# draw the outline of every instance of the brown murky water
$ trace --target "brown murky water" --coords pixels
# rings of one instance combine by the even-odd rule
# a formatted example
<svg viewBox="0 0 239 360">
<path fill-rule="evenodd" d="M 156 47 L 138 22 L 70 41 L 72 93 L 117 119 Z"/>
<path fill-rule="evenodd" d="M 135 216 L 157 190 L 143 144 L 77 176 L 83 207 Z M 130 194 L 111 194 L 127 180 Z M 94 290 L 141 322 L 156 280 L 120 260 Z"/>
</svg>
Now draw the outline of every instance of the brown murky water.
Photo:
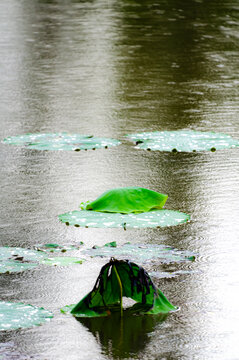
<svg viewBox="0 0 239 360">
<path fill-rule="evenodd" d="M 164 319 L 157 317 L 138 317 L 120 322 L 118 318 L 78 321 L 59 312 L 60 307 L 77 301 L 90 290 L 101 267 L 107 259 L 92 259 L 77 267 L 39 268 L 19 274 L 1 275 L 0 300 L 25 301 L 52 310 L 55 316 L 50 323 L 32 329 L 4 332 L 0 333 L 0 359 L 7 359 L 104 359 L 197 359 L 234 360 L 239 358 L 238 344 L 239 324 L 238 296 L 239 292 L 238 262 L 239 250 L 239 158 L 237 149 L 207 153 L 179 153 L 175 154 L 138 150 L 124 140 L 122 145 L 113 149 L 82 152 L 42 152 L 0 144 L 1 171 L 0 176 L 1 192 L 0 245 L 23 246 L 54 242 L 63 244 L 83 241 L 86 248 L 112 241 L 122 244 L 126 242 L 166 244 L 183 250 L 190 250 L 198 254 L 194 263 L 162 265 L 158 262 L 146 266 L 147 270 L 169 274 L 153 279 L 174 305 L 180 306 L 180 310 Z M 239 6 L 237 1 L 165 1 L 97 0 L 93 1 L 35 0 L 1 0 L 0 6 L 0 138 L 30 132 L 55 132 L 64 131 L 123 139 L 124 134 L 141 131 L 188 129 L 225 132 L 239 139 L 239 27 Z M 175 227 L 151 230 L 81 229 L 66 227 L 58 221 L 57 215 L 77 208 L 80 202 L 93 199 L 105 190 L 122 186 L 141 186 L 169 194 L 167 208 L 188 212 L 192 219 L 189 223 Z M 169 275 L 178 270 L 178 277 Z"/>
</svg>

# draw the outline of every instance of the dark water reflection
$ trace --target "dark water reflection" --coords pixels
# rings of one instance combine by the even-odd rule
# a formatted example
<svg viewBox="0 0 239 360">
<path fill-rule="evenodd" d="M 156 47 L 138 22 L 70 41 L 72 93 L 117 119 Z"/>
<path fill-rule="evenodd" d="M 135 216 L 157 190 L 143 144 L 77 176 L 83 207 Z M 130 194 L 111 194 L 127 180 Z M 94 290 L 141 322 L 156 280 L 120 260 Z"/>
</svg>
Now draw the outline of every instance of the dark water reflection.
<svg viewBox="0 0 239 360">
<path fill-rule="evenodd" d="M 1 215 L 0 220 L 1 245 L 30 246 L 41 243 L 85 243 L 85 248 L 111 241 L 164 244 L 184 250 L 188 249 L 198 254 L 195 263 L 163 265 L 158 261 L 145 264 L 148 271 L 169 274 L 153 279 L 173 304 L 181 307 L 180 311 L 167 317 L 162 323 L 158 317 L 139 317 L 124 320 L 123 329 L 118 319 L 76 321 L 73 317 L 60 315 L 59 308 L 66 304 L 75 303 L 92 288 L 96 277 L 106 259 L 90 259 L 78 267 L 58 268 L 41 267 L 21 274 L 1 275 L 0 300 L 22 301 L 45 307 L 56 314 L 50 323 L 38 328 L 0 333 L 0 355 L 5 359 L 32 357 L 36 359 L 102 359 L 119 358 L 152 359 L 237 359 L 239 326 L 238 296 L 239 288 L 238 274 L 239 162 L 237 149 L 212 153 L 176 154 L 137 150 L 124 139 L 123 144 L 115 149 L 81 152 L 42 152 L 17 148 L 0 144 Z M 225 132 L 239 139 L 238 105 L 239 95 L 239 60 L 238 31 L 239 9 L 237 1 L 161 1 L 103 0 L 81 1 L 5 0 L 0 2 L 0 138 L 28 132 L 52 132 L 63 131 L 121 138 L 127 133 L 141 131 L 188 129 Z M 81 201 L 91 200 L 107 189 L 119 186 L 142 186 L 169 194 L 167 208 L 188 212 L 192 218 L 190 223 L 170 228 L 121 231 L 116 229 L 78 229 L 62 225 L 57 219 L 57 214 L 76 209 Z M 178 277 L 169 275 L 178 271 Z"/>
<path fill-rule="evenodd" d="M 154 317 L 148 316 L 143 317 L 141 316 L 127 316 L 123 318 L 120 318 L 119 314 L 115 314 L 110 318 L 106 319 L 102 318 L 92 319 L 81 319 L 80 322 L 89 329 L 91 333 L 95 336 L 97 341 L 101 346 L 104 353 L 111 357 L 116 358 L 120 357 L 127 358 L 133 357 L 139 352 L 144 350 L 149 340 L 149 336 L 154 330 L 157 324 L 164 321 L 167 317 L 166 315 L 152 316 Z"/>
</svg>

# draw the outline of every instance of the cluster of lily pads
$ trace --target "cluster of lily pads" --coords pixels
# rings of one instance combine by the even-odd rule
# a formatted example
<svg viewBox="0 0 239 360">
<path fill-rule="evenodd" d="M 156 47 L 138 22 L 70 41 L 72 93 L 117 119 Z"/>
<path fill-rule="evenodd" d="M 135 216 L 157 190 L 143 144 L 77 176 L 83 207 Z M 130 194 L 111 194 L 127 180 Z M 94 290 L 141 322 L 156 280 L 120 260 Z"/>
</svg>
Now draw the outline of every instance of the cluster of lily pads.
<svg viewBox="0 0 239 360">
<path fill-rule="evenodd" d="M 61 311 L 69 312 L 76 317 L 90 317 L 109 316 L 112 312 L 119 311 L 123 315 L 122 297 L 129 297 L 136 301 L 135 305 L 127 310 L 128 313 L 154 314 L 171 312 L 178 309 L 171 304 L 160 290 L 153 283 L 149 275 L 143 268 L 132 261 L 146 262 L 150 259 L 156 258 L 163 263 L 190 261 L 195 260 L 195 254 L 159 245 L 132 244 L 128 243 L 119 247 L 113 242 L 100 247 L 96 246 L 92 249 L 83 250 L 82 253 L 91 257 L 98 256 L 110 257 L 111 259 L 101 270 L 94 287 L 78 304 L 65 306 Z M 189 215 L 179 211 L 163 209 L 168 196 L 151 190 L 137 187 L 110 189 L 93 201 L 82 202 L 79 209 L 59 215 L 59 220 L 67 225 L 78 227 L 110 228 L 114 227 L 123 229 L 134 228 L 160 227 L 176 225 L 186 222 L 190 219 Z M 180 152 L 213 151 L 217 149 L 233 148 L 239 146 L 239 142 L 226 134 L 188 131 L 177 131 L 145 132 L 136 134 L 126 135 L 126 139 L 136 142 L 136 148 L 150 150 Z M 81 264 L 83 260 L 78 257 L 61 256 L 63 252 L 81 250 L 82 243 L 77 245 L 41 244 L 32 249 L 4 247 L 0 248 L 0 273 L 8 274 L 32 269 L 41 265 L 66 266 L 72 264 Z M 37 150 L 92 150 L 117 146 L 121 144 L 120 140 L 104 138 L 98 138 L 88 135 L 61 133 L 50 133 L 48 134 L 30 134 L 8 137 L 2 141 L 6 144 L 18 145 Z M 0 330 L 18 329 L 40 324 L 52 318 L 53 314 L 45 309 L 21 303 L 13 303 L 2 301 L 0 305 Z M 58 255 L 53 257 L 52 252 Z M 115 259 L 116 255 L 119 260 Z"/>
</svg>

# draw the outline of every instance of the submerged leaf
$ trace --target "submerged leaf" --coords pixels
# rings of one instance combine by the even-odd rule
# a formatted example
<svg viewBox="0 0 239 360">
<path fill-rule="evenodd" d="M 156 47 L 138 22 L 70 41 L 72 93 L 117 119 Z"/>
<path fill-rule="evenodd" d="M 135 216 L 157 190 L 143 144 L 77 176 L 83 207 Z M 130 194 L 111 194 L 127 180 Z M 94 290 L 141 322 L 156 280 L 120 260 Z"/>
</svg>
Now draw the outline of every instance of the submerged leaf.
<svg viewBox="0 0 239 360">
<path fill-rule="evenodd" d="M 178 211 L 162 209 L 163 210 L 154 210 L 149 212 L 137 214 L 133 213 L 128 214 L 110 213 L 99 212 L 83 210 L 77 210 L 63 214 L 59 215 L 59 220 L 67 225 L 74 225 L 78 227 L 109 228 L 122 228 L 126 230 L 128 228 L 149 228 L 171 226 L 176 225 L 187 222 L 190 218 L 189 215 Z"/>
<path fill-rule="evenodd" d="M 88 254 L 91 256 L 104 256 L 121 258 L 125 258 L 143 263 L 149 260 L 156 259 L 162 263 L 169 263 L 191 261 L 195 261 L 195 255 L 188 251 L 181 251 L 177 249 L 167 246 L 163 245 L 151 244 L 133 244 L 127 243 L 122 246 L 118 247 L 111 247 L 107 246 L 108 244 L 104 245 L 103 247 L 99 247 L 83 251 L 83 253 Z"/>
<path fill-rule="evenodd" d="M 76 134 L 60 133 L 45 133 L 41 134 L 38 133 L 34 134 L 29 134 L 14 136 L 9 136 L 2 141 L 6 144 L 26 146 L 25 147 L 38 150 L 74 150 L 76 151 L 92 149 L 93 150 L 101 148 L 106 148 L 116 146 L 120 144 L 120 141 L 114 139 L 106 138 L 99 138 L 87 135 Z"/>
<path fill-rule="evenodd" d="M 93 290 L 84 297 L 77 305 L 68 307 L 68 308 L 75 317 L 88 317 L 109 316 L 112 312 L 122 310 L 122 297 L 127 297 L 133 299 L 137 303 L 127 310 L 133 314 L 136 313 L 151 314 L 166 313 L 177 310 L 177 308 L 171 304 L 160 290 L 156 288 L 147 272 L 141 267 L 134 263 L 128 261 L 111 259 L 110 262 L 103 266 L 97 279 Z M 61 310 L 64 312 L 68 309 L 66 307 Z"/>
<path fill-rule="evenodd" d="M 9 330 L 22 328 L 26 328 L 34 326 L 40 325 L 45 322 L 51 318 L 53 318 L 53 314 L 45 309 L 34 306 L 21 303 L 14 303 L 8 302 L 2 301 L 4 302 L 0 302 L 0 329 L 1 331 L 5 330 Z"/>
<path fill-rule="evenodd" d="M 153 209 L 162 209 L 168 197 L 169 196 L 148 189 L 137 187 L 127 187 L 125 188 L 120 188 L 114 189 L 107 191 L 100 196 L 92 202 L 87 204 L 85 210 L 90 210 L 102 212 L 118 213 L 122 213 L 127 214 L 132 213 L 147 212 Z"/>
<path fill-rule="evenodd" d="M 136 142 L 136 148 L 153 150 L 179 152 L 207 151 L 213 151 L 222 149 L 238 147 L 239 145 L 239 141 L 226 134 L 220 133 L 209 132 L 205 132 L 186 130 L 181 130 L 177 131 L 164 131 L 146 132 L 134 134 L 127 135 L 127 138 L 131 140 Z"/>
</svg>

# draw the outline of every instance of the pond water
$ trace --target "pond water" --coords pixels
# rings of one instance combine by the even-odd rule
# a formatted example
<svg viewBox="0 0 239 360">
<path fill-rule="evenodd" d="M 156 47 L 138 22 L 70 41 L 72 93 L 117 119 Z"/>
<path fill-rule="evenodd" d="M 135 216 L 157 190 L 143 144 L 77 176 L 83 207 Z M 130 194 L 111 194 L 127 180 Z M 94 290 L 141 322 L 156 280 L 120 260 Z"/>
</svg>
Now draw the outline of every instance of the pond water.
<svg viewBox="0 0 239 360">
<path fill-rule="evenodd" d="M 119 139 L 123 142 L 119 147 L 82 152 L 40 151 L 0 144 L 0 182 L 1 186 L 0 245 L 28 247 L 46 243 L 72 244 L 84 241 L 84 249 L 114 241 L 121 245 L 125 242 L 166 245 L 197 253 L 195 262 L 163 264 L 159 261 L 148 262 L 144 268 L 155 275 L 153 280 L 173 304 L 181 309 L 165 318 L 146 316 L 122 319 L 114 318 L 79 321 L 58 311 L 62 306 L 77 302 L 91 289 L 106 258 L 90 258 L 81 265 L 66 267 L 41 267 L 18 274 L 1 274 L 0 301 L 19 301 L 46 308 L 54 313 L 54 318 L 43 326 L 0 333 L 0 359 L 22 359 L 163 359 L 238 360 L 239 312 L 238 302 L 239 288 L 238 266 L 239 246 L 239 164 L 238 149 L 196 153 L 175 153 L 139 150 L 123 138 L 125 134 L 146 131 L 180 130 L 185 129 L 223 132 L 239 139 L 239 5 L 237 0 L 156 1 L 152 0 L 83 0 L 1 0 L 0 6 L 0 138 L 27 133 L 64 131 Z M 56 215 L 79 208 L 80 202 L 94 199 L 104 191 L 120 186 L 141 186 L 170 195 L 165 208 L 186 212 L 191 215 L 191 222 L 177 226 L 158 229 L 81 229 L 61 224 Z"/>
</svg>

